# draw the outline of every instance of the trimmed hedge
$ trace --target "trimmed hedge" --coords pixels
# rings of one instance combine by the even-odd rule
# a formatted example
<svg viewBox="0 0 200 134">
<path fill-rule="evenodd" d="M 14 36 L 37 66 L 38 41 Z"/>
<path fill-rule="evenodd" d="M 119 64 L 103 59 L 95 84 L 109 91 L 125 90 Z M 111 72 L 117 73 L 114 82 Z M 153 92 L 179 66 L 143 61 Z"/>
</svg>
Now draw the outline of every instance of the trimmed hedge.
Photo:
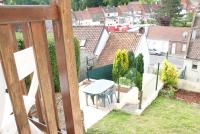
<svg viewBox="0 0 200 134">
<path fill-rule="evenodd" d="M 50 59 L 51 65 L 51 67 L 53 78 L 55 91 L 58 92 L 60 91 L 60 84 L 58 70 L 57 66 L 56 53 L 54 43 L 55 45 L 53 34 L 48 34 L 48 47 Z M 80 48 L 79 41 L 75 38 L 74 37 L 75 42 L 75 46 L 76 58 L 76 62 L 78 62 L 77 69 L 78 67 L 77 71 L 79 75 L 80 61 Z M 21 33 L 16 33 L 17 42 L 18 46 L 19 51 L 20 50 L 24 49 L 24 45 L 23 38 Z M 29 88 L 30 83 L 30 79 L 28 77 L 27 79 L 25 79 L 26 83 L 26 87 L 27 85 Z"/>
</svg>

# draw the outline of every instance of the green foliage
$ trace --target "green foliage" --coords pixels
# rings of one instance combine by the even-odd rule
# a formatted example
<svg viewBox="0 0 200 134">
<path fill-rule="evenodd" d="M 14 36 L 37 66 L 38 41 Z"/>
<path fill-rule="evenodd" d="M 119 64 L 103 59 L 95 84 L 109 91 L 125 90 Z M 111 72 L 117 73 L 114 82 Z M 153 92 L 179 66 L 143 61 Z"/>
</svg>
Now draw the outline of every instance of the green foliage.
<svg viewBox="0 0 200 134">
<path fill-rule="evenodd" d="M 163 81 L 166 86 L 171 86 L 175 87 L 177 83 L 178 79 L 178 74 L 176 69 L 169 61 L 165 60 L 164 60 L 162 64 L 161 76 L 161 80 Z"/>
<path fill-rule="evenodd" d="M 17 5 L 15 4 L 20 5 L 44 5 L 49 4 L 49 0 L 5 0 L 5 3 L 11 5 Z"/>
<path fill-rule="evenodd" d="M 134 51 L 129 51 L 128 54 L 128 55 L 129 68 L 133 68 L 136 67 L 135 60 L 135 56 L 133 52 Z"/>
<path fill-rule="evenodd" d="M 138 0 L 143 4 L 152 4 L 158 0 Z"/>
<path fill-rule="evenodd" d="M 103 0 L 104 4 L 111 6 L 116 6 L 120 5 L 129 4 L 127 3 L 131 1 L 129 0 L 104 0 L 104 2 Z"/>
<path fill-rule="evenodd" d="M 144 55 L 140 54 L 135 58 L 136 67 L 137 71 L 142 75 L 144 72 L 144 65 L 143 56 Z"/>
<path fill-rule="evenodd" d="M 124 77 L 120 77 L 119 80 L 119 84 L 122 85 L 128 86 L 132 86 L 132 82 L 131 82 L 130 78 Z"/>
<path fill-rule="evenodd" d="M 182 17 L 172 18 L 171 23 L 172 26 L 181 27 L 191 27 L 193 18 L 193 14 L 194 13 L 190 12 L 188 13 L 184 16 Z"/>
<path fill-rule="evenodd" d="M 161 5 L 159 9 L 158 8 L 157 12 L 158 18 L 160 23 L 162 19 L 166 20 L 166 19 L 170 22 L 172 18 L 176 18 L 180 16 L 179 15 L 182 9 L 181 5 L 180 0 L 161 0 Z"/>
<path fill-rule="evenodd" d="M 56 56 L 54 39 L 52 35 L 50 34 L 48 34 L 48 47 L 50 59 L 51 65 L 52 74 L 53 78 L 52 78 L 54 82 L 54 87 L 56 92 L 60 91 L 60 84 L 58 71 L 57 64 Z M 74 39 L 75 51 L 76 61 L 76 65 L 78 74 L 77 74 L 79 77 L 80 59 L 80 47 L 79 42 L 75 37 Z M 21 33 L 16 33 L 16 37 L 18 46 L 19 51 L 20 50 L 24 49 L 24 45 L 23 38 Z M 30 79 L 28 77 L 27 79 L 25 79 L 26 84 L 28 87 L 30 83 Z"/>
<path fill-rule="evenodd" d="M 132 69 L 133 77 L 133 81 L 135 85 L 138 89 L 140 91 L 142 91 L 142 75 L 139 71 L 138 72 L 136 68 L 134 68 Z"/>
<path fill-rule="evenodd" d="M 118 49 L 115 55 L 113 66 L 112 75 L 113 80 L 116 82 L 118 82 L 119 78 L 123 76 L 124 76 L 128 69 L 128 63 L 129 65 L 128 60 L 128 58 L 126 50 L 122 50 Z"/>
<path fill-rule="evenodd" d="M 172 86 L 168 86 L 170 87 L 166 87 L 160 91 L 159 95 L 170 98 L 175 98 L 175 92 L 178 90 Z"/>
<path fill-rule="evenodd" d="M 75 53 L 76 63 L 76 67 L 78 79 L 80 78 L 80 44 L 79 40 L 75 37 L 74 36 L 74 41 Z"/>
</svg>

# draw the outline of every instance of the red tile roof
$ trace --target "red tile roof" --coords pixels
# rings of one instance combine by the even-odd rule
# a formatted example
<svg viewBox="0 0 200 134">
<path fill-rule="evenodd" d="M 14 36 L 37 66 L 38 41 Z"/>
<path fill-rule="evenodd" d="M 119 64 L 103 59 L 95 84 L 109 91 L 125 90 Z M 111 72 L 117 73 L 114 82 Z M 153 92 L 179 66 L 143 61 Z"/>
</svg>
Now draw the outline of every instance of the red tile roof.
<svg viewBox="0 0 200 134">
<path fill-rule="evenodd" d="M 193 40 L 191 36 L 191 38 L 189 44 L 187 56 L 187 58 L 198 60 L 200 60 L 200 28 L 199 30 L 200 26 L 200 15 L 197 14 L 195 18 L 195 20 L 193 26 L 194 27 L 198 28 L 196 29 L 192 30 L 194 31 L 195 30 L 196 32 L 196 38 L 194 39 Z"/>
<path fill-rule="evenodd" d="M 76 19 L 81 20 L 85 20 L 92 19 L 90 14 L 88 13 L 90 12 L 83 10 L 85 11 L 75 11 L 74 13 L 74 17 L 75 15 Z"/>
<path fill-rule="evenodd" d="M 74 26 L 73 29 L 74 36 L 78 38 L 80 40 L 86 40 L 85 49 L 86 52 L 93 54 L 97 44 L 98 44 L 99 40 L 101 37 L 101 35 L 104 29 L 104 26 Z"/>
<path fill-rule="evenodd" d="M 139 42 L 141 35 L 136 34 L 138 33 L 128 32 L 119 32 L 115 33 L 111 33 L 109 38 L 107 42 L 105 47 L 99 57 L 97 62 L 97 66 L 102 66 L 110 64 L 113 64 L 114 56 L 115 56 L 115 52 L 119 49 L 126 49 L 128 51 L 135 51 L 139 43 Z"/>
<path fill-rule="evenodd" d="M 148 32 L 147 37 L 148 39 L 159 40 L 177 41 L 187 42 L 188 41 L 189 33 L 191 30 L 191 28 L 178 27 L 162 26 L 150 26 Z M 187 33 L 187 35 L 185 38 L 184 34 L 186 35 Z"/>
<path fill-rule="evenodd" d="M 117 7 L 117 10 L 120 15 L 121 15 L 130 11 L 131 10 L 129 10 L 127 5 L 121 5 Z"/>
<path fill-rule="evenodd" d="M 100 7 L 92 7 L 84 9 L 86 10 L 91 14 L 103 14 L 103 9 Z"/>
<path fill-rule="evenodd" d="M 129 7 L 132 11 L 143 11 L 144 9 L 143 5 L 144 7 L 144 5 L 139 2 L 132 2 L 128 5 Z"/>
</svg>

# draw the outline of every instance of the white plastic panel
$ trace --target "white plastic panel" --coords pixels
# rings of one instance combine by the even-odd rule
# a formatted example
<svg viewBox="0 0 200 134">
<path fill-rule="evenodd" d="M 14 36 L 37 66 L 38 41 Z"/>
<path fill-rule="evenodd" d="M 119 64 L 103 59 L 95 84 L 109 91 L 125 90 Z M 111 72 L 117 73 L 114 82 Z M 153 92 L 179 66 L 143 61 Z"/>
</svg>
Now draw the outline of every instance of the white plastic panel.
<svg viewBox="0 0 200 134">
<path fill-rule="evenodd" d="M 21 80 L 25 78 L 25 77 L 29 75 L 36 70 L 35 57 L 34 59 L 33 47 L 32 47 L 25 49 L 21 51 L 19 51 L 15 53 L 14 52 L 14 56 L 16 64 L 18 75 L 19 79 Z"/>
<path fill-rule="evenodd" d="M 7 88 L 5 80 L 3 71 L 1 61 L 0 62 L 0 127 L 2 124 L 3 118 L 5 106 L 5 89 Z"/>
</svg>

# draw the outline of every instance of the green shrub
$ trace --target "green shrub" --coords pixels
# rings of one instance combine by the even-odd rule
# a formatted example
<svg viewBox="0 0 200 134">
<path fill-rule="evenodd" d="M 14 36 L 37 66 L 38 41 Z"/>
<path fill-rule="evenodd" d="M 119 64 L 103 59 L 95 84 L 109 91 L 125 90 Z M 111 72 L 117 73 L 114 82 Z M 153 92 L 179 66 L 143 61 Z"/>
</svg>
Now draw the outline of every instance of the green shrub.
<svg viewBox="0 0 200 134">
<path fill-rule="evenodd" d="M 113 66 L 112 73 L 112 77 L 115 82 L 118 82 L 119 78 L 124 76 L 128 69 L 128 58 L 126 50 L 122 50 L 118 49 L 115 55 Z"/>
<path fill-rule="evenodd" d="M 170 98 L 174 98 L 175 96 L 175 92 L 178 90 L 172 86 L 167 86 L 169 87 L 166 87 L 162 90 L 160 91 L 159 95 Z"/>
<path fill-rule="evenodd" d="M 135 60 L 137 72 L 138 71 L 142 76 L 144 72 L 144 66 L 143 55 L 141 54 L 139 54 L 136 58 Z"/>
<path fill-rule="evenodd" d="M 60 91 L 60 83 L 58 70 L 57 65 L 56 55 L 55 46 L 54 37 L 52 33 L 51 33 L 49 34 L 48 35 L 48 47 L 50 59 L 51 65 L 51 67 L 53 78 L 55 91 L 58 92 Z M 77 73 L 79 74 L 77 74 L 79 77 L 80 59 L 80 47 L 79 42 L 75 37 L 74 39 L 75 51 L 76 61 Z M 24 46 L 23 37 L 21 33 L 16 33 L 16 36 L 18 48 L 20 50 L 24 49 Z M 30 80 L 28 77 L 27 79 L 25 79 L 26 85 L 28 88 L 30 84 Z"/>
<path fill-rule="evenodd" d="M 134 51 L 129 51 L 128 54 L 128 55 L 129 68 L 134 68 L 136 66 L 135 63 L 135 56 L 133 52 Z"/>
<path fill-rule="evenodd" d="M 74 43 L 75 51 L 76 63 L 76 67 L 78 79 L 80 78 L 80 43 L 78 39 L 76 38 L 74 38 Z"/>
<path fill-rule="evenodd" d="M 161 80 L 164 82 L 165 86 L 171 86 L 176 87 L 176 86 L 178 79 L 178 74 L 176 69 L 174 65 L 171 64 L 168 60 L 164 60 L 162 64 L 161 76 Z"/>
</svg>

